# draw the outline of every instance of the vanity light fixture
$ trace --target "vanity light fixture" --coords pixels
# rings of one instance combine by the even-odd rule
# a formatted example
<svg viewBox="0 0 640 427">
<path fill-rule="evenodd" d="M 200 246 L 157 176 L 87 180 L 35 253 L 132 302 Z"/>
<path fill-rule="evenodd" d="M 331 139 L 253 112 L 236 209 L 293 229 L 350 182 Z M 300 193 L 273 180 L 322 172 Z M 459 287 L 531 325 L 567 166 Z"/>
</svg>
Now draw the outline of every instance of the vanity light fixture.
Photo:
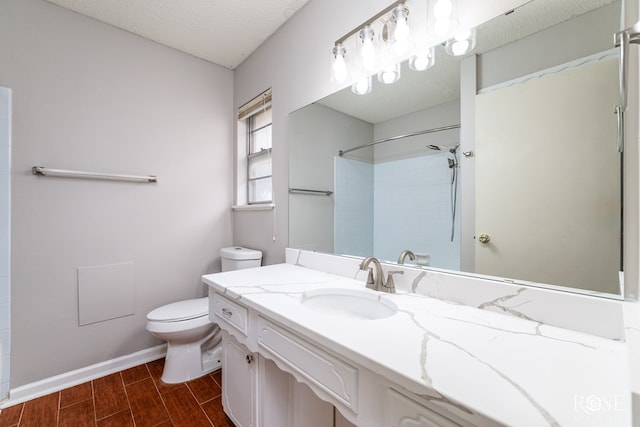
<svg viewBox="0 0 640 427">
<path fill-rule="evenodd" d="M 475 48 L 476 42 L 476 33 L 474 28 L 469 30 L 465 31 L 458 34 L 444 43 L 444 47 L 446 52 L 451 55 L 456 56 L 461 56 L 466 54 L 470 52 Z"/>
<path fill-rule="evenodd" d="M 351 82 L 352 92 L 358 94 L 369 94 L 372 89 L 372 75 L 376 74 L 379 81 L 385 84 L 392 84 L 400 79 L 400 61 L 409 59 L 409 68 L 416 71 L 425 71 L 435 64 L 435 50 L 433 46 L 433 33 L 440 40 L 451 36 L 457 28 L 456 0 L 426 0 L 426 19 L 422 27 L 417 23 L 414 29 L 410 17 L 409 0 L 398 0 L 393 3 L 336 41 L 332 51 L 331 74 L 331 81 L 340 84 Z M 465 55 L 475 47 L 475 30 L 470 30 L 459 34 L 443 43 L 446 52 L 456 56 Z M 415 12 L 420 15 L 421 11 L 418 7 Z"/>
</svg>

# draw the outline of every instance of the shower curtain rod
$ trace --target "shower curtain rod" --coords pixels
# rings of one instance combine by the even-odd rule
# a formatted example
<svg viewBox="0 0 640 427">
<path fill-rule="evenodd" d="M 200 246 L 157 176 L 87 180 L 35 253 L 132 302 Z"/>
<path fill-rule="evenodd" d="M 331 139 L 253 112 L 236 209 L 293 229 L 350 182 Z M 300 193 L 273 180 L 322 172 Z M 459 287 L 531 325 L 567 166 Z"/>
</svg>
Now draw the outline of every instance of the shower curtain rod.
<svg viewBox="0 0 640 427">
<path fill-rule="evenodd" d="M 382 143 L 415 136 L 449 130 L 461 128 L 461 124 L 454 124 L 456 125 L 451 125 L 435 128 L 419 131 L 407 134 L 390 137 L 364 144 L 349 149 L 343 150 L 339 150 L 338 155 L 342 157 L 346 153 Z"/>
</svg>

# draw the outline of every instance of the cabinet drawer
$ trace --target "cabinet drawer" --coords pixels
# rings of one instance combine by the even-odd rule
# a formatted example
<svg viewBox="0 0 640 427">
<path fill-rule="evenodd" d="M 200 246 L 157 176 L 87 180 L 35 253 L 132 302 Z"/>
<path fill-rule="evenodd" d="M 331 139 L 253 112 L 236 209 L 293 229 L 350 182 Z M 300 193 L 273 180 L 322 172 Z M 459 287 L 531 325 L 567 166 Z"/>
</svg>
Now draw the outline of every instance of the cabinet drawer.
<svg viewBox="0 0 640 427">
<path fill-rule="evenodd" d="M 293 371 L 304 377 L 356 413 L 358 408 L 358 369 L 350 365 L 310 343 L 263 318 L 258 317 L 258 345 L 263 348 L 289 366 Z"/>
<path fill-rule="evenodd" d="M 389 406 L 388 421 L 387 425 L 391 427 L 460 427 L 460 425 L 424 406 L 414 401 L 392 389 L 389 389 Z"/>
<path fill-rule="evenodd" d="M 215 292 L 213 303 L 213 311 L 218 318 L 223 320 L 240 331 L 243 335 L 247 336 L 247 327 L 248 309 Z"/>
</svg>

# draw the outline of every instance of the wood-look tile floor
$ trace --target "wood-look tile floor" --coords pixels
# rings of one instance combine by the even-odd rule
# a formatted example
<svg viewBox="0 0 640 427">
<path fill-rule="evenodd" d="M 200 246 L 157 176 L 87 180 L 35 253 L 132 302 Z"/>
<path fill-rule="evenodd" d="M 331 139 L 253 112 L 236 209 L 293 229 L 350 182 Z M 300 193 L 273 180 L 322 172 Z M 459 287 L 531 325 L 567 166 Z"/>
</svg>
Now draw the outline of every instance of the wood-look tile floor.
<svg viewBox="0 0 640 427">
<path fill-rule="evenodd" d="M 82 427 L 86 426 L 103 427 L 124 427 L 129 426 L 142 427 L 196 426 L 233 427 L 232 423 L 223 412 L 221 400 L 221 370 L 217 371 L 203 377 L 184 383 L 170 385 L 161 382 L 160 378 L 164 364 L 164 359 L 152 362 L 129 369 L 4 409 L 0 413 L 0 427 L 16 426 L 21 427 Z"/>
</svg>

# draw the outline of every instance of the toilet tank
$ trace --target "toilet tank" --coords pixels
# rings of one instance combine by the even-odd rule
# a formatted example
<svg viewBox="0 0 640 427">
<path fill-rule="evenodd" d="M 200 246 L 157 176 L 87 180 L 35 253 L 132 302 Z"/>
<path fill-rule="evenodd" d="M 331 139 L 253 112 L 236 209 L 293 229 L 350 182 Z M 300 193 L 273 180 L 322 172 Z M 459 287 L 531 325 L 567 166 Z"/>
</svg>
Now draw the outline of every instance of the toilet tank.
<svg viewBox="0 0 640 427">
<path fill-rule="evenodd" d="M 227 247 L 221 249 L 220 253 L 221 255 L 221 263 L 222 271 L 229 271 L 257 267 L 261 266 L 262 255 L 262 251 L 240 247 Z"/>
</svg>

